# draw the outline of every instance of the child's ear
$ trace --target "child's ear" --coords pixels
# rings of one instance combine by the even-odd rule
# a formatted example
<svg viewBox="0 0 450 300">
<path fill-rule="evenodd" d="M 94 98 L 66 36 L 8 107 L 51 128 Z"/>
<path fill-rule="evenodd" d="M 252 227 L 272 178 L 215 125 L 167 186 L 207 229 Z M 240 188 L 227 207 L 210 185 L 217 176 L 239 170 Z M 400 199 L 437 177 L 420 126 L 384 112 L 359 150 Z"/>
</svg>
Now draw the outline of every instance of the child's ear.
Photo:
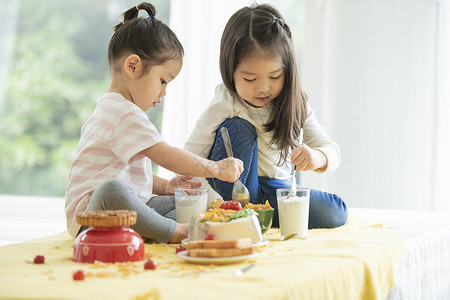
<svg viewBox="0 0 450 300">
<path fill-rule="evenodd" d="M 123 66 L 126 73 L 130 78 L 137 78 L 141 71 L 142 67 L 142 62 L 139 56 L 135 54 L 131 54 L 133 55 L 129 55 L 125 60 Z"/>
</svg>

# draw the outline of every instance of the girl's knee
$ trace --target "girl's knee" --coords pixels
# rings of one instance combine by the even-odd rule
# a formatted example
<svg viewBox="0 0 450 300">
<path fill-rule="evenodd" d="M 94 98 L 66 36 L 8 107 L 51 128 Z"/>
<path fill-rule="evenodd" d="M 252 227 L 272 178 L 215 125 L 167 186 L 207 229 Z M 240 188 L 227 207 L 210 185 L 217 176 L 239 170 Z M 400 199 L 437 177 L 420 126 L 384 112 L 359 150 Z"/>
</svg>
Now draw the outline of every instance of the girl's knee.
<svg viewBox="0 0 450 300">
<path fill-rule="evenodd" d="M 115 179 L 111 179 L 104 182 L 100 185 L 98 186 L 94 192 L 93 196 L 111 197 L 116 195 L 120 195 L 125 193 L 129 193 L 129 189 L 130 189 L 127 185 L 119 180 Z"/>
<path fill-rule="evenodd" d="M 238 117 L 233 117 L 235 118 L 230 118 L 225 120 L 219 127 L 217 131 L 218 133 L 222 127 L 226 127 L 228 130 L 230 134 L 230 136 L 232 140 L 235 138 L 240 139 L 240 137 L 244 137 L 246 138 L 250 137 L 256 140 L 257 136 L 256 130 L 252 124 L 246 120 L 243 119 Z"/>
<path fill-rule="evenodd" d="M 113 202 L 126 201 L 132 196 L 133 190 L 127 185 L 119 180 L 114 179 L 110 180 L 107 180 L 97 187 L 92 196 L 90 202 L 99 202 L 101 207 L 105 207 L 110 206 Z"/>
<path fill-rule="evenodd" d="M 344 225 L 347 221 L 348 217 L 348 213 L 346 205 L 342 198 L 337 195 L 321 192 L 320 191 L 318 195 L 314 193 L 311 198 L 310 205 L 310 215 L 309 213 L 310 220 L 309 224 L 311 228 L 333 228 L 338 227 Z M 321 195 L 318 197 L 316 196 Z"/>
<path fill-rule="evenodd" d="M 338 207 L 334 206 L 332 210 L 328 215 L 327 220 L 325 221 L 323 225 L 324 227 L 322 228 L 334 228 L 339 227 L 343 225 L 347 222 L 348 218 L 348 214 L 347 209 L 344 202 L 342 202 L 343 206 Z"/>
</svg>

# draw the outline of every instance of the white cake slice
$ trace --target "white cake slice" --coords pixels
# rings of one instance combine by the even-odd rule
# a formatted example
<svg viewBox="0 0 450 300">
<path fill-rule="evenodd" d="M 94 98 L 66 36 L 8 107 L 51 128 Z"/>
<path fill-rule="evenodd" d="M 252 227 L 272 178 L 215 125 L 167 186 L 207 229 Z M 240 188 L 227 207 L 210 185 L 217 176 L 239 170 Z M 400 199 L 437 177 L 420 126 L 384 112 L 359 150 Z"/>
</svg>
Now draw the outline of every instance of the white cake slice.
<svg viewBox="0 0 450 300">
<path fill-rule="evenodd" d="M 243 211 L 235 211 L 216 209 L 214 212 L 214 217 L 211 217 L 209 212 L 202 214 L 197 214 L 192 220 L 190 227 L 188 239 L 191 240 L 204 240 L 209 235 L 213 235 L 216 240 L 234 240 L 236 239 L 250 237 L 254 243 L 262 241 L 262 235 L 260 225 L 255 212 L 250 209 Z M 227 216 L 224 218 L 218 218 L 216 214 L 223 214 Z M 234 216 L 232 215 L 237 213 L 240 214 Z"/>
</svg>

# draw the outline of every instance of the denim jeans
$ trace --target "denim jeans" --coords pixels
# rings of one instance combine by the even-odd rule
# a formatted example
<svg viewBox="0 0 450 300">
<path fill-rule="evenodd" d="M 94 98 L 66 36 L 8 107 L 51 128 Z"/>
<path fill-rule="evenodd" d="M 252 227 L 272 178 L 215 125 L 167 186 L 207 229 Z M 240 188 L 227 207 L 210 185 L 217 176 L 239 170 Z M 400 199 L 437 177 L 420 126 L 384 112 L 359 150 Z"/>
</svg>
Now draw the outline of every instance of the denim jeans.
<svg viewBox="0 0 450 300">
<path fill-rule="evenodd" d="M 236 117 L 225 120 L 219 127 L 216 133 L 216 137 L 209 156 L 211 160 L 217 161 L 227 157 L 220 129 L 225 126 L 228 129 L 233 150 L 233 156 L 242 160 L 244 164 L 244 170 L 240 177 L 241 182 L 246 186 L 250 193 L 250 202 L 256 204 L 261 204 L 268 200 L 270 204 L 274 209 L 275 213 L 272 226 L 279 227 L 277 203 L 276 193 L 276 189 L 283 188 L 290 188 L 292 184 L 290 180 L 283 180 L 258 176 L 257 155 L 257 135 L 253 126 L 247 121 Z M 348 215 L 345 202 L 337 195 L 313 189 L 310 189 L 310 197 L 309 228 L 332 228 L 340 226 L 346 223 Z M 233 183 L 226 182 L 213 178 L 208 180 L 212 187 L 222 196 L 224 200 L 230 200 L 233 186 Z"/>
</svg>

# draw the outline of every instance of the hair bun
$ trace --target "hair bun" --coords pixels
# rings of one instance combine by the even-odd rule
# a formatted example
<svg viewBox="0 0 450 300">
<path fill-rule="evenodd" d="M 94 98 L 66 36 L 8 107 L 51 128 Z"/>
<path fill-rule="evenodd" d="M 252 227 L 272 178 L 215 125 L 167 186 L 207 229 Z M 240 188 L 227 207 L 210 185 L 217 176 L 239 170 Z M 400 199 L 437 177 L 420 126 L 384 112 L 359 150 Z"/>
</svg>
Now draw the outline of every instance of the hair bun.
<svg viewBox="0 0 450 300">
<path fill-rule="evenodd" d="M 156 10 L 154 6 L 151 4 L 147 2 L 143 2 L 136 7 L 139 8 L 141 11 L 142 9 L 144 10 L 148 13 L 149 17 L 154 18 L 155 18 L 156 14 Z"/>
</svg>

